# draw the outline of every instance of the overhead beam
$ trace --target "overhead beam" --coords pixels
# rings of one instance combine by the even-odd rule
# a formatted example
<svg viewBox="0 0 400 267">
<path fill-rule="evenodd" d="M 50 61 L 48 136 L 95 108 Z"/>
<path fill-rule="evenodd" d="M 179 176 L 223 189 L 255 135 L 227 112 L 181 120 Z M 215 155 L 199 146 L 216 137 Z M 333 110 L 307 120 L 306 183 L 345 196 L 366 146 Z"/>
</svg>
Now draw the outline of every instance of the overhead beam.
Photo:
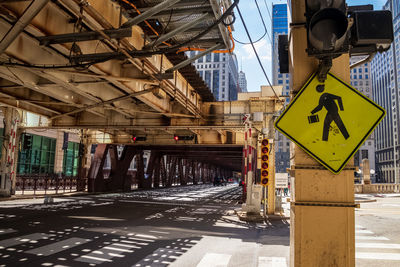
<svg viewBox="0 0 400 267">
<path fill-rule="evenodd" d="M 140 23 L 141 22 L 142 22 L 161 11 L 177 3 L 182 0 L 167 0 L 163 1 L 159 4 L 155 6 L 152 7 L 146 11 L 137 16 L 136 17 L 129 20 L 122 25 L 122 27 L 131 27 Z"/>
<path fill-rule="evenodd" d="M 133 93 L 123 96 L 112 99 L 105 101 L 100 102 L 90 105 L 71 111 L 66 113 L 57 115 L 50 118 L 51 120 L 54 119 L 61 117 L 66 116 L 84 111 L 98 107 L 103 105 L 110 104 L 115 102 L 124 100 L 129 98 L 134 97 L 148 93 L 152 92 L 154 89 L 155 88 L 151 89 L 150 89 L 137 92 Z"/>
<path fill-rule="evenodd" d="M 147 45 L 146 47 L 151 47 L 156 46 L 168 40 L 177 34 L 184 32 L 189 29 L 195 26 L 205 19 L 208 15 L 209 17 L 209 13 L 205 13 L 203 14 L 194 20 L 189 23 L 184 24 L 181 26 L 161 36 L 156 40 Z"/>
<path fill-rule="evenodd" d="M 63 34 L 47 36 L 43 36 L 37 37 L 40 45 L 59 44 L 73 42 L 87 41 L 94 40 L 104 40 L 105 36 L 98 31 L 90 31 L 88 32 L 82 32 Z M 102 30 L 104 34 L 113 39 L 119 38 L 128 37 L 132 36 L 132 28 L 121 28 L 117 29 Z"/>
<path fill-rule="evenodd" d="M 10 29 L 5 35 L 0 42 L 0 54 L 2 54 L 7 48 L 17 37 L 25 28 L 32 20 L 42 9 L 49 1 L 50 0 L 33 0 L 21 16 Z"/>
<path fill-rule="evenodd" d="M 186 66 L 190 64 L 194 61 L 201 57 L 205 56 L 206 54 L 210 53 L 215 50 L 222 48 L 223 46 L 222 44 L 218 44 L 214 46 L 205 50 L 193 57 L 189 58 L 186 60 L 172 67 L 165 71 L 166 73 L 170 73 L 181 68 Z"/>
<path fill-rule="evenodd" d="M 155 18 L 168 17 L 172 14 L 173 16 L 177 16 L 192 15 L 193 13 L 197 13 L 206 12 L 211 10 L 211 6 L 209 5 L 201 5 L 203 6 L 199 6 L 187 8 L 177 8 L 174 6 L 171 8 L 163 10 L 152 16 L 153 20 Z M 144 11 L 144 9 L 139 9 L 142 11 Z M 132 13 L 134 12 L 136 11 L 132 11 Z"/>
</svg>

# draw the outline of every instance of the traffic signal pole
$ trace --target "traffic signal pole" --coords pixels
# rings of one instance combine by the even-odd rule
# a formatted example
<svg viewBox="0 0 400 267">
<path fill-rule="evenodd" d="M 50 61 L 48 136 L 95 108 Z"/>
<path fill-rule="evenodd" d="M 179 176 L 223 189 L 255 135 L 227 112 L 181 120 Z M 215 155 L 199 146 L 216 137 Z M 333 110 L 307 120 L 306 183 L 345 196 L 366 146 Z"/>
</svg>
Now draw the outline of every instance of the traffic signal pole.
<svg viewBox="0 0 400 267">
<path fill-rule="evenodd" d="M 339 174 L 333 174 L 297 146 L 293 146 L 291 164 L 291 216 L 290 241 L 291 255 L 290 266 L 355 266 L 355 236 L 354 213 L 354 182 L 353 175 L 354 171 L 353 160 L 349 162 Z M 312 73 L 318 70 L 318 60 L 307 55 L 307 31 L 303 24 L 306 20 L 305 15 L 305 0 L 292 0 L 290 8 L 292 25 L 289 42 L 289 56 L 290 72 L 292 80 L 291 88 L 292 98 L 300 90 Z M 330 71 L 345 82 L 349 82 L 349 56 L 345 54 L 334 60 Z"/>
</svg>

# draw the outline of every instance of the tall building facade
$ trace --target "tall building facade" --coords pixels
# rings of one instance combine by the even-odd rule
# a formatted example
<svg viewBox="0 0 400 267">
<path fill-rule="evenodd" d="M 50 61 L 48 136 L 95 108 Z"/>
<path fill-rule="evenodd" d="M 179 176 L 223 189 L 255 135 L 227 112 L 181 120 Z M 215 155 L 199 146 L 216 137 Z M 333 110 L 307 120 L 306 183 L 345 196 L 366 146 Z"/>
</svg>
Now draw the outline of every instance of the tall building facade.
<svg viewBox="0 0 400 267">
<path fill-rule="evenodd" d="M 400 24 L 400 0 L 388 0 L 382 9 L 392 10 L 394 31 L 394 41 L 390 49 L 384 53 L 377 54 L 371 62 L 371 72 L 374 101 L 386 110 L 386 115 L 382 121 L 377 127 L 375 131 L 375 149 L 376 171 L 376 178 L 377 182 L 386 183 L 399 183 L 399 121 L 399 95 L 400 93 L 398 85 L 400 82 L 400 64 L 399 43 L 400 34 L 399 30 Z"/>
<path fill-rule="evenodd" d="M 350 72 L 350 77 L 351 85 L 368 98 L 373 99 L 372 81 L 370 63 L 366 63 L 353 68 Z M 371 176 L 371 181 L 375 183 L 375 174 L 376 170 L 375 163 L 375 148 L 374 133 L 372 133 L 365 142 L 355 154 L 354 156 L 355 166 L 361 166 L 363 159 L 368 159 L 370 164 Z M 351 57 L 350 61 L 350 65 L 360 61 L 366 57 L 360 56 L 355 57 Z"/>
<path fill-rule="evenodd" d="M 192 63 L 195 67 L 203 79 L 209 87 L 213 93 L 217 101 L 230 101 L 237 100 L 237 95 L 239 88 L 239 81 L 238 62 L 235 54 L 225 53 L 210 53 L 205 56 L 198 59 Z M 199 52 L 191 51 L 187 53 L 190 58 L 194 56 Z"/>
<path fill-rule="evenodd" d="M 289 97 L 290 89 L 289 85 L 290 83 L 290 78 L 288 73 L 284 74 L 280 74 L 278 51 L 278 36 L 283 34 L 284 35 L 288 34 L 288 8 L 287 4 L 277 4 L 272 6 L 272 69 L 273 83 L 274 85 L 283 86 L 282 93 L 286 96 L 285 104 L 287 105 L 290 101 Z M 285 173 L 286 169 L 290 167 L 290 143 L 289 139 L 277 131 L 275 137 L 276 143 L 275 152 L 275 168 L 276 172 L 281 173 Z"/>
<path fill-rule="evenodd" d="M 238 75 L 238 82 L 240 90 L 240 92 L 247 92 L 247 82 L 246 78 L 245 73 L 241 70 Z"/>
</svg>

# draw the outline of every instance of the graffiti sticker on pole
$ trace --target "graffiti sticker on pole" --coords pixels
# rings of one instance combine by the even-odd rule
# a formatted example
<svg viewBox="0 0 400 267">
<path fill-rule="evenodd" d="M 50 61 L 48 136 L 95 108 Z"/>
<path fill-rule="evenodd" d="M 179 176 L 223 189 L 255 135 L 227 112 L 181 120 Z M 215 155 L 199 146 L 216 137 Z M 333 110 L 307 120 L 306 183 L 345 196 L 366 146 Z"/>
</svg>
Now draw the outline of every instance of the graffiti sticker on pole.
<svg viewBox="0 0 400 267">
<path fill-rule="evenodd" d="M 328 169 L 334 173 L 339 173 L 345 165 L 367 138 L 385 115 L 385 110 L 368 98 L 353 88 L 330 73 L 329 72 L 327 79 L 324 84 L 320 83 L 316 74 L 313 74 L 293 100 L 277 120 L 275 124 L 276 129 L 285 135 Z"/>
</svg>

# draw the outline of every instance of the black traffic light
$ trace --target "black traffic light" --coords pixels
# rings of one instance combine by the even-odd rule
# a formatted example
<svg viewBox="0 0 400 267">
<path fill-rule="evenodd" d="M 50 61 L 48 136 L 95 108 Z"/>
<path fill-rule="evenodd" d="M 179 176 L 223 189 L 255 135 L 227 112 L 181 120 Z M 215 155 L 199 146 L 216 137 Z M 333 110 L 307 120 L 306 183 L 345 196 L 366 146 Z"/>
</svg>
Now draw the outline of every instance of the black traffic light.
<svg viewBox="0 0 400 267">
<path fill-rule="evenodd" d="M 32 148 L 32 143 L 33 137 L 34 136 L 30 135 L 25 134 L 23 138 L 23 150 L 28 150 Z"/>
<path fill-rule="evenodd" d="M 147 137 L 145 136 L 132 136 L 132 140 L 134 143 L 140 141 L 146 141 L 147 139 Z"/>
<path fill-rule="evenodd" d="M 83 143 L 79 143 L 79 155 L 80 157 L 85 155 L 85 145 Z"/>
<path fill-rule="evenodd" d="M 353 21 L 353 25 L 350 32 L 350 55 L 363 55 L 387 51 L 393 41 L 394 37 L 393 30 L 392 13 L 387 10 L 381 10 L 377 11 L 369 10 L 356 10 L 348 13 L 350 17 Z"/>
<path fill-rule="evenodd" d="M 327 57 L 333 58 L 349 51 L 348 33 L 349 23 L 346 14 L 346 7 L 345 0 L 306 0 L 306 14 L 307 42 L 308 42 L 307 49 L 308 56 L 314 56 L 320 59 Z"/>
<path fill-rule="evenodd" d="M 190 141 L 194 139 L 194 136 L 193 135 L 189 136 L 184 136 L 174 135 L 174 140 L 177 141 Z"/>
<path fill-rule="evenodd" d="M 317 69 L 319 82 L 324 82 L 332 65 L 332 59 L 350 51 L 350 55 L 370 55 L 379 52 L 383 52 L 389 49 L 393 39 L 393 25 L 391 12 L 386 10 L 376 11 L 372 10 L 372 5 L 352 6 L 347 8 L 345 0 L 305 0 L 306 8 L 307 48 L 307 52 L 309 56 L 314 56 L 320 60 L 318 70 Z"/>
<path fill-rule="evenodd" d="M 289 73 L 289 63 L 288 44 L 288 35 L 279 35 L 278 38 L 278 51 L 279 65 L 280 73 Z"/>
<path fill-rule="evenodd" d="M 263 186 L 267 186 L 269 185 L 270 175 L 270 162 L 269 158 L 270 148 L 270 144 L 268 139 L 263 139 L 261 143 L 261 183 Z"/>
</svg>

